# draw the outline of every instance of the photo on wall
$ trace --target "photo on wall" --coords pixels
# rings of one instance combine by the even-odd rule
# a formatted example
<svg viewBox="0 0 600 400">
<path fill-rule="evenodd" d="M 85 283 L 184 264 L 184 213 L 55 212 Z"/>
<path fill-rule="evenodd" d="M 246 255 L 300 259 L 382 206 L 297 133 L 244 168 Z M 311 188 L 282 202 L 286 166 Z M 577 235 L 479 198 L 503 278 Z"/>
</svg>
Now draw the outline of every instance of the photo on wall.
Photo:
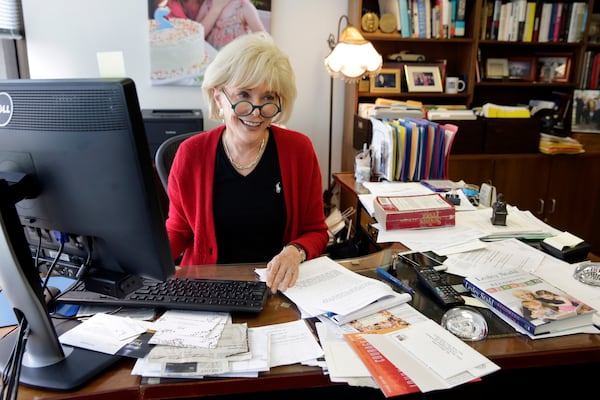
<svg viewBox="0 0 600 400">
<path fill-rule="evenodd" d="M 271 0 L 231 0 L 227 1 L 207 0 L 148 0 L 148 16 L 150 63 L 150 78 L 153 85 L 201 86 L 204 72 L 221 48 L 235 38 L 246 33 L 261 31 L 270 32 L 271 8 Z"/>
</svg>

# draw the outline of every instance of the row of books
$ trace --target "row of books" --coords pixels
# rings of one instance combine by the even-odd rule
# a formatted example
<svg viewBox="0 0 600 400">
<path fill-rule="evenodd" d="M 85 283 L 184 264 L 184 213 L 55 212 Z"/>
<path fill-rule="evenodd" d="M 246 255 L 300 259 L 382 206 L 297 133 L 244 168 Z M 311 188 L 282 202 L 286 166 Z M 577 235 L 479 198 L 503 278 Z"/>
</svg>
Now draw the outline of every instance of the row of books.
<svg viewBox="0 0 600 400">
<path fill-rule="evenodd" d="M 450 123 L 442 124 L 422 118 L 407 118 L 391 120 L 381 120 L 371 117 L 372 129 L 371 155 L 373 176 L 390 181 L 419 181 L 425 179 L 443 179 L 447 178 L 448 161 L 451 147 L 459 126 Z"/>
<path fill-rule="evenodd" d="M 379 0 L 379 8 L 380 14 L 390 13 L 396 17 L 398 30 L 403 38 L 441 38 L 464 37 L 465 33 L 466 5 L 466 0 Z"/>
<path fill-rule="evenodd" d="M 588 6 L 586 2 L 580 2 L 531 0 L 484 0 L 483 9 L 481 15 L 481 22 L 480 39 L 485 40 L 516 41 L 529 42 L 578 42 L 582 40 L 585 31 L 588 14 Z"/>
<path fill-rule="evenodd" d="M 600 89 L 600 51 L 594 50 L 589 50 L 584 53 L 582 68 L 581 70 L 582 72 L 578 88 L 579 87 L 583 89 Z"/>
</svg>

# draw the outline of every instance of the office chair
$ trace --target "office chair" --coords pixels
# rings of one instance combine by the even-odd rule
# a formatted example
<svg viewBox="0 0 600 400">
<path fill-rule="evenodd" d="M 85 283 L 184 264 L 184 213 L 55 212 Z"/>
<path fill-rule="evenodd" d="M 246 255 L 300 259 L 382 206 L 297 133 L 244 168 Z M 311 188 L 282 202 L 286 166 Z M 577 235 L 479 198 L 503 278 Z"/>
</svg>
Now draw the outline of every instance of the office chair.
<svg viewBox="0 0 600 400">
<path fill-rule="evenodd" d="M 180 134 L 172 137 L 166 140 L 159 146 L 155 155 L 155 162 L 156 170 L 165 192 L 167 192 L 168 177 L 174 157 L 180 144 L 186 139 L 202 132 L 192 132 L 190 133 Z"/>
</svg>

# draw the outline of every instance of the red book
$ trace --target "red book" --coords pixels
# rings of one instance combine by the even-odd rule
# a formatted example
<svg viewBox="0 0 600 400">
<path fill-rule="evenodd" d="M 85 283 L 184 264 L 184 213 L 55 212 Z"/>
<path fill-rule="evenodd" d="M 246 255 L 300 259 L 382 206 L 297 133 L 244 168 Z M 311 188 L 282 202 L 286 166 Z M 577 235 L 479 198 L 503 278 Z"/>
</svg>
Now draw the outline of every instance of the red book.
<svg viewBox="0 0 600 400">
<path fill-rule="evenodd" d="M 377 220 L 386 230 L 401 229 L 428 228 L 450 226 L 455 226 L 455 207 L 437 192 L 432 194 L 406 196 L 377 196 L 374 202 L 374 213 Z"/>
</svg>

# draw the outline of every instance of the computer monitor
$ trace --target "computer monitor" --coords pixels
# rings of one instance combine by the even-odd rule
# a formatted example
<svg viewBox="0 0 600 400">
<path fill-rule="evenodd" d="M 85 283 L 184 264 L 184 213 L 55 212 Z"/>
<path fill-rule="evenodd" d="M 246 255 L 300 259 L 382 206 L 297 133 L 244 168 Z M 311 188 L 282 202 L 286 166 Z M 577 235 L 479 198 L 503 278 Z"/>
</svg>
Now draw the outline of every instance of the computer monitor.
<svg viewBox="0 0 600 400">
<path fill-rule="evenodd" d="M 90 365 L 91 360 L 72 357 L 77 352 L 59 345 L 42 296 L 36 267 L 54 265 L 53 270 L 67 276 L 77 276 L 85 271 L 88 276 L 99 275 L 109 290 L 124 291 L 139 278 L 166 279 L 174 274 L 175 269 L 166 232 L 163 214 L 134 81 L 126 79 L 111 79 L 0 80 L 0 178 L 9 182 L 7 192 L 24 182 L 25 196 L 33 197 L 17 201 L 15 207 L 21 227 L 8 223 L 12 209 L 5 204 L 2 209 L 3 233 L 0 238 L 7 260 L 0 268 L 0 283 L 14 309 L 23 314 L 31 326 L 20 382 L 34 386 L 67 389 L 80 385 L 98 371 L 88 371 L 85 377 L 68 376 L 79 368 L 72 363 L 82 362 Z M 0 368 L 6 354 L 6 339 L 0 342 Z M 98 369 L 106 367 L 108 361 L 100 356 Z M 34 185 L 26 179 L 15 184 L 23 176 L 30 178 Z M 22 241 L 27 243 L 26 247 L 15 245 Z M 117 286 L 111 287 L 110 281 L 117 282 Z M 51 382 L 58 375 L 58 382 Z"/>
</svg>

